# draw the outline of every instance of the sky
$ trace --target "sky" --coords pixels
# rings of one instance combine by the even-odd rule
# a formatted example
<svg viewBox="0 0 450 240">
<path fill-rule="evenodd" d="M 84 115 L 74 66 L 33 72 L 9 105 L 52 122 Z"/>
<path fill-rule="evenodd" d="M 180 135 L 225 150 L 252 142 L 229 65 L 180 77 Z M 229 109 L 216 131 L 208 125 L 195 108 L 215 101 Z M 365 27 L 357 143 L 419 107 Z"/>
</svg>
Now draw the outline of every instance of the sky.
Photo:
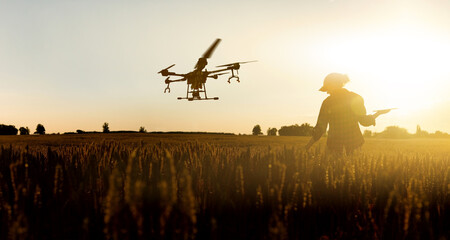
<svg viewBox="0 0 450 240">
<path fill-rule="evenodd" d="M 320 106 L 328 94 L 318 91 L 325 76 L 332 72 L 346 73 L 351 79 L 346 88 L 359 94 L 364 98 L 367 112 L 385 108 L 399 108 L 379 117 L 376 126 L 361 129 L 379 132 L 391 125 L 403 127 L 414 133 L 417 125 L 429 132 L 439 131 L 450 132 L 450 70 L 448 66 L 450 62 L 450 1 L 438 0 L 387 0 L 219 1 L 194 0 L 140 1 L 83 1 L 19 1 L 0 1 L 0 99 L 1 105 L 0 123 L 30 128 L 33 133 L 38 123 L 44 125 L 48 133 L 83 131 L 101 131 L 104 122 L 108 122 L 111 130 L 138 130 L 142 125 L 149 131 L 200 131 L 250 134 L 254 125 L 259 124 L 264 132 L 269 128 L 306 123 L 315 125 Z M 182 74 L 192 71 L 197 60 L 217 38 L 223 39 L 208 62 L 207 69 L 211 70 L 218 65 L 239 61 L 259 60 L 242 66 L 239 73 L 242 82 L 227 84 L 227 76 L 208 80 L 206 86 L 209 97 L 220 97 L 219 101 L 181 101 L 176 98 L 186 94 L 186 83 L 171 83 L 171 93 L 164 93 L 166 79 L 156 73 L 171 64 L 176 64 L 171 70 Z"/>
</svg>

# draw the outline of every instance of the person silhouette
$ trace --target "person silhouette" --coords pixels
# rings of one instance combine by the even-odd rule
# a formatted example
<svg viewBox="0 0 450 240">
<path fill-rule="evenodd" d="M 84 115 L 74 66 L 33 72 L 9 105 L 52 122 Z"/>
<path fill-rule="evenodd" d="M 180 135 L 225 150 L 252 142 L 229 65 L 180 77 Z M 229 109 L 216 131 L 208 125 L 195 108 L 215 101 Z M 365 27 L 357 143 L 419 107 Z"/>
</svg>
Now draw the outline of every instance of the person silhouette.
<svg viewBox="0 0 450 240">
<path fill-rule="evenodd" d="M 389 112 L 389 110 L 378 111 L 374 114 L 367 116 L 363 98 L 359 95 L 342 87 L 350 80 L 347 75 L 339 73 L 330 73 L 325 78 L 322 87 L 318 90 L 330 94 L 322 103 L 316 125 L 313 130 L 313 134 L 311 139 L 305 147 L 308 150 L 315 142 L 319 140 L 326 131 L 329 124 L 329 128 L 327 142 L 327 149 L 328 151 L 340 154 L 345 151 L 348 155 L 356 149 L 360 147 L 364 144 L 364 139 L 360 130 L 359 123 L 363 126 L 368 126 L 375 125 L 375 119 L 380 115 Z"/>
</svg>

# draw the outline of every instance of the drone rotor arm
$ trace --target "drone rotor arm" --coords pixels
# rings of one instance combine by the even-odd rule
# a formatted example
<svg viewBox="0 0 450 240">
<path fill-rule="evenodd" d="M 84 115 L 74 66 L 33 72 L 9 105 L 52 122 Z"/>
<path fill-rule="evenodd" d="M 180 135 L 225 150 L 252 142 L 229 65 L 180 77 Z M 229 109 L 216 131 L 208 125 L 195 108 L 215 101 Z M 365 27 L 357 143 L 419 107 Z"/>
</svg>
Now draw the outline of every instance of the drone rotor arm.
<svg viewBox="0 0 450 240">
<path fill-rule="evenodd" d="M 170 76 L 166 78 L 165 82 L 167 85 L 167 86 L 164 91 L 165 94 L 166 92 L 170 93 L 170 83 L 177 82 L 186 81 L 186 77 L 185 79 L 184 77 L 180 79 L 172 80 L 168 79 L 170 78 Z"/>
<path fill-rule="evenodd" d="M 215 79 L 218 79 L 218 76 L 226 74 L 229 74 L 227 73 L 223 72 L 225 73 L 219 73 L 211 75 L 208 75 L 207 77 Z"/>
<path fill-rule="evenodd" d="M 172 76 L 185 77 L 186 74 L 179 74 L 174 72 L 164 71 L 160 74 L 163 76 Z"/>
<path fill-rule="evenodd" d="M 177 79 L 175 80 L 170 80 L 168 77 L 165 81 L 166 85 L 167 84 L 174 82 L 179 82 L 186 81 L 186 78 Z"/>
</svg>

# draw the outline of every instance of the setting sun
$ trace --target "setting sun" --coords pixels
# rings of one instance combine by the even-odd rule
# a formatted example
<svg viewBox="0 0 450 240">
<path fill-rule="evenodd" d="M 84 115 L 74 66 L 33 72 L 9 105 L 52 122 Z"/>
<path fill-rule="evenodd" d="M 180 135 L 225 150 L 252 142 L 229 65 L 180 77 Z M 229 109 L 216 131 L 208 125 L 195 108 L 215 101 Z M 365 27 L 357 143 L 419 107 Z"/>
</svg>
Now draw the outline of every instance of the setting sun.
<svg viewBox="0 0 450 240">
<path fill-rule="evenodd" d="M 405 24 L 394 28 L 365 35 L 346 35 L 339 39 L 333 39 L 326 42 L 320 42 L 317 46 L 318 58 L 323 59 L 336 68 L 347 73 L 352 76 L 365 77 L 366 79 L 357 79 L 363 81 L 364 87 L 369 89 L 378 95 L 379 105 L 397 107 L 409 112 L 419 109 L 426 108 L 438 101 L 437 96 L 443 92 L 442 85 L 449 85 L 442 80 L 449 75 L 445 65 L 450 53 L 450 46 L 446 43 L 442 43 L 439 36 L 420 27 Z"/>
</svg>

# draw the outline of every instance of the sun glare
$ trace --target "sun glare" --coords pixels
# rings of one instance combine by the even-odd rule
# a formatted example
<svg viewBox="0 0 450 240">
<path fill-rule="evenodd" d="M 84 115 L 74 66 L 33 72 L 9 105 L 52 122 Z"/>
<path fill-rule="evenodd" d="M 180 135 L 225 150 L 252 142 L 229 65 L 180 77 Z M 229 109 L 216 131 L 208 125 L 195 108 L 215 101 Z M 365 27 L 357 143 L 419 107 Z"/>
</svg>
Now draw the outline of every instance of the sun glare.
<svg viewBox="0 0 450 240">
<path fill-rule="evenodd" d="M 407 111 L 411 111 L 426 108 L 438 101 L 436 93 L 442 90 L 443 85 L 449 85 L 443 81 L 449 75 L 446 64 L 450 51 L 450 44 L 441 42 L 440 37 L 410 26 L 404 26 L 393 30 L 369 35 L 347 35 L 340 39 L 333 39 L 327 42 L 322 42 L 314 49 L 316 56 L 324 65 L 349 74 L 351 77 L 358 76 L 358 81 L 363 80 L 365 89 L 379 93 L 379 105 L 397 107 Z"/>
</svg>

